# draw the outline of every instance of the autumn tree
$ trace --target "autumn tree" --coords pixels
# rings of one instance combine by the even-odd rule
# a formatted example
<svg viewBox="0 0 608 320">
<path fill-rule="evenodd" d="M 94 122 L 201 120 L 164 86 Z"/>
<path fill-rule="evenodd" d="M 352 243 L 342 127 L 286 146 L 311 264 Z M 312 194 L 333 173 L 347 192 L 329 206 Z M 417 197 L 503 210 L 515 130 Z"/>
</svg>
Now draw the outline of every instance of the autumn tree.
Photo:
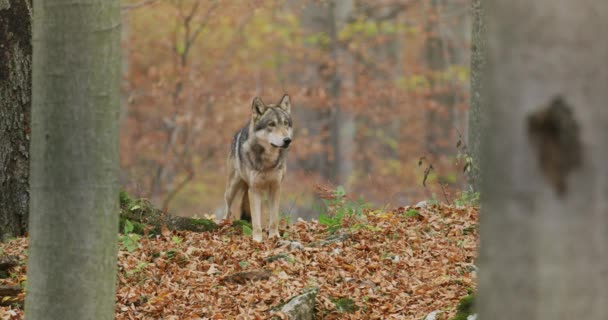
<svg viewBox="0 0 608 320">
<path fill-rule="evenodd" d="M 26 314 L 29 319 L 114 319 L 114 312 L 118 216 L 118 125 L 120 70 L 120 9 L 118 0 L 62 0 L 58 1 L 36 1 L 33 21 L 32 126 L 31 161 L 31 205 Z"/>
<path fill-rule="evenodd" d="M 488 126 L 491 130 L 484 133 L 482 167 L 484 176 L 482 197 L 479 296 L 479 319 L 608 319 L 606 271 L 608 262 L 608 197 L 608 149 L 606 143 L 608 136 L 608 69 L 604 66 L 608 58 L 608 42 L 603 41 L 608 25 L 608 2 L 587 0 L 575 2 L 550 0 L 534 1 L 487 1 L 488 75 L 483 92 L 487 96 Z"/>
<path fill-rule="evenodd" d="M 31 62 L 32 58 L 31 39 L 31 18 L 32 6 L 30 0 L 2 0 L 0 4 L 0 239 L 4 241 L 8 238 L 23 235 L 26 231 L 27 226 L 29 198 L 28 189 L 29 159 L 29 124 L 31 101 Z"/>
<path fill-rule="evenodd" d="M 295 143 L 290 155 L 290 169 L 285 181 L 284 210 L 307 216 L 318 214 L 311 209 L 315 197 L 312 191 L 317 184 L 344 185 L 349 193 L 375 203 L 406 203 L 433 196 L 440 178 L 456 187 L 460 187 L 462 167 L 453 166 L 457 129 L 465 131 L 465 93 L 468 89 L 468 48 L 464 26 L 469 10 L 466 0 L 409 1 L 405 0 L 371 1 L 267 1 L 260 5 L 236 0 L 216 1 L 133 1 L 129 2 L 138 9 L 128 11 L 129 34 L 124 43 L 128 53 L 129 70 L 124 85 L 126 102 L 121 134 L 122 186 L 130 193 L 149 198 L 158 206 L 183 215 L 202 215 L 218 211 L 225 177 L 225 159 L 231 136 L 248 116 L 250 100 L 256 95 L 266 99 L 289 92 L 294 99 Z M 426 190 L 421 184 L 424 169 L 416 166 L 418 159 L 432 150 L 437 156 Z M 429 148 L 425 138 L 432 135 Z M 439 43 L 430 50 L 428 43 Z"/>
</svg>

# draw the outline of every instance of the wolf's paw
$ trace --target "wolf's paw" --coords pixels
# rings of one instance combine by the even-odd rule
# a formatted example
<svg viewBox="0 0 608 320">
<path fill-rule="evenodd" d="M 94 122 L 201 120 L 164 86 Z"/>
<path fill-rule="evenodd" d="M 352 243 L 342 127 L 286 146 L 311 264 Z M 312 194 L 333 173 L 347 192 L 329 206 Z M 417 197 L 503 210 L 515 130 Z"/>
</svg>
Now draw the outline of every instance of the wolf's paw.
<svg viewBox="0 0 608 320">
<path fill-rule="evenodd" d="M 276 238 L 280 237 L 280 235 L 278 229 L 270 229 L 269 232 L 269 238 L 278 237 Z"/>
<path fill-rule="evenodd" d="M 253 241 L 257 242 L 259 243 L 263 241 L 263 235 L 261 231 L 255 231 L 255 229 L 252 233 L 252 237 Z"/>
<path fill-rule="evenodd" d="M 223 220 L 228 220 L 232 218 L 232 214 L 231 211 L 225 211 L 222 217 L 220 218 Z"/>
</svg>

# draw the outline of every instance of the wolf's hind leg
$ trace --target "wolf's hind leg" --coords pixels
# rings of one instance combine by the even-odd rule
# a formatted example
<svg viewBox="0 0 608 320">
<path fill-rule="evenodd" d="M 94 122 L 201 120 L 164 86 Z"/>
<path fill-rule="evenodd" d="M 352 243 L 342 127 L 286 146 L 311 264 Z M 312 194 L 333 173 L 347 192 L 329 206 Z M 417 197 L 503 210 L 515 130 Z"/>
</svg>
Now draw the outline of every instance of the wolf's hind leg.
<svg viewBox="0 0 608 320">
<path fill-rule="evenodd" d="M 233 176 L 229 178 L 224 196 L 225 202 L 225 212 L 224 219 L 229 219 L 234 221 L 235 217 L 232 213 L 231 208 L 233 202 L 236 196 L 239 192 L 244 192 L 245 186 L 245 182 L 234 174 Z M 240 212 L 238 212 L 237 220 L 240 219 Z"/>
<path fill-rule="evenodd" d="M 240 219 L 243 220 L 247 221 L 251 223 L 251 210 L 249 201 L 248 190 L 248 186 L 245 184 L 243 188 L 243 193 L 241 197 L 240 192 L 237 198 L 237 199 L 241 199 L 241 202 L 239 207 L 240 209 Z"/>
</svg>

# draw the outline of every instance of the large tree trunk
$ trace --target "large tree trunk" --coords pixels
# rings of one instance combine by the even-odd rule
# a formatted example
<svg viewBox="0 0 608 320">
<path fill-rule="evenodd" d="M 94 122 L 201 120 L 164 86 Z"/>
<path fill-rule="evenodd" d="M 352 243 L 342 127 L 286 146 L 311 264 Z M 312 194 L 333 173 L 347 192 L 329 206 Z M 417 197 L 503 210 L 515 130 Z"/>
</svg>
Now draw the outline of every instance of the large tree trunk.
<svg viewBox="0 0 608 320">
<path fill-rule="evenodd" d="M 489 131 L 483 137 L 483 186 L 482 199 L 479 295 L 480 303 L 480 319 L 608 319 L 608 279 L 605 274 L 608 269 L 608 67 L 608 43 L 605 38 L 608 27 L 608 1 L 529 0 L 487 1 L 488 45 L 488 72 L 486 85 Z"/>
<path fill-rule="evenodd" d="M 482 117 L 484 109 L 483 90 L 483 81 L 482 77 L 486 62 L 485 59 L 486 44 L 485 31 L 485 21 L 482 0 L 472 0 L 472 12 L 473 18 L 472 31 L 472 35 L 470 79 L 470 104 L 469 115 L 468 138 L 468 153 L 472 160 L 469 166 L 468 176 L 469 182 L 474 191 L 479 191 L 482 177 L 480 169 L 481 143 L 481 139 L 483 127 Z"/>
<path fill-rule="evenodd" d="M 57 0 L 35 2 L 33 26 L 33 91 L 32 114 L 30 231 L 26 311 L 27 319 L 114 319 L 118 218 L 118 122 L 120 98 L 120 2 L 116 0 Z"/>
<path fill-rule="evenodd" d="M 32 53 L 31 44 L 31 2 L 27 0 L 0 0 L 0 240 L 22 235 L 26 232 L 29 197 L 28 188 L 29 160 L 29 124 L 31 101 L 31 57 Z"/>
</svg>

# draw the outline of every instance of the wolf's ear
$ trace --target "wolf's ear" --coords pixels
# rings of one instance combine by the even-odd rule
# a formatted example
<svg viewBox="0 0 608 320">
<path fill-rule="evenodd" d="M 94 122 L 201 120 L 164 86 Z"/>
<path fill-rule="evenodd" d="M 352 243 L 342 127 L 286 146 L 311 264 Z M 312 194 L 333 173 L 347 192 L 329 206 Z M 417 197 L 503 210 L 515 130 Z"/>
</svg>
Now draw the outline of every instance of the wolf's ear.
<svg viewBox="0 0 608 320">
<path fill-rule="evenodd" d="M 288 94 L 285 94 L 281 99 L 279 103 L 278 104 L 279 107 L 287 112 L 290 112 L 291 108 L 290 98 Z"/>
<path fill-rule="evenodd" d="M 252 112 L 254 116 L 257 115 L 257 116 L 262 115 L 265 111 L 267 107 L 259 97 L 255 97 L 252 103 Z"/>
</svg>

